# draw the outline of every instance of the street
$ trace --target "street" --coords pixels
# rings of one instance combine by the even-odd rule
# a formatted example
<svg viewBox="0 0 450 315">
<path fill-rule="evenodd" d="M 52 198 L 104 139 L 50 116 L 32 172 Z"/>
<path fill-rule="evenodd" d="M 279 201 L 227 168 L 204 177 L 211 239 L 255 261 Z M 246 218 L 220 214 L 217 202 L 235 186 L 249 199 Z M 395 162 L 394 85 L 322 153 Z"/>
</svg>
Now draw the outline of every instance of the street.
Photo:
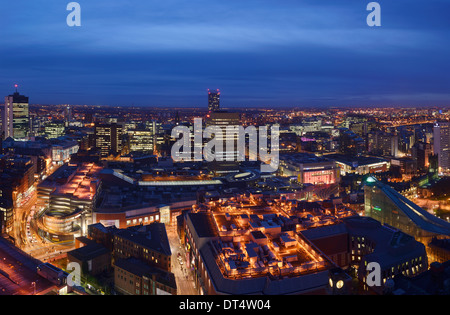
<svg viewBox="0 0 450 315">
<path fill-rule="evenodd" d="M 198 292 L 194 285 L 193 277 L 192 276 L 192 272 L 186 269 L 185 253 L 180 243 L 176 230 L 175 226 L 168 226 L 166 228 L 169 241 L 172 253 L 172 273 L 175 275 L 177 287 L 177 295 L 198 295 Z"/>
</svg>

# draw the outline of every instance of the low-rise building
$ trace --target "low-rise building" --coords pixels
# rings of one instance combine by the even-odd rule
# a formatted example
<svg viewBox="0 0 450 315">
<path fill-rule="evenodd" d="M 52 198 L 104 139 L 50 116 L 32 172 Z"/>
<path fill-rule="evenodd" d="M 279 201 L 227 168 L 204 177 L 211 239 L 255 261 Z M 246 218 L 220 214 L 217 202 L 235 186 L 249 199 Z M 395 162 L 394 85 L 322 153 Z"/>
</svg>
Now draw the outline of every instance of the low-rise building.
<svg viewBox="0 0 450 315">
<path fill-rule="evenodd" d="M 339 182 L 339 169 L 334 161 L 308 153 L 295 153 L 291 154 L 286 154 L 280 155 L 280 173 L 285 176 L 296 177 L 299 183 L 316 185 L 327 184 L 334 184 Z"/>
<path fill-rule="evenodd" d="M 115 232 L 113 242 L 113 255 L 116 260 L 132 257 L 139 259 L 148 264 L 167 271 L 171 271 L 171 251 L 164 223 L 156 222 L 148 225 L 132 227 L 125 229 L 120 229 Z"/>
<path fill-rule="evenodd" d="M 330 154 L 325 157 L 336 162 L 340 169 L 340 174 L 343 176 L 350 174 L 364 175 L 372 173 L 381 173 L 385 172 L 389 170 L 390 164 L 387 160 L 375 157 L 365 156 L 352 156 L 341 154 Z"/>
<path fill-rule="evenodd" d="M 111 271 L 111 252 L 101 244 L 97 243 L 93 241 L 89 241 L 82 245 L 85 245 L 67 253 L 67 257 L 69 262 L 75 262 L 79 264 L 81 268 L 82 273 L 87 273 L 94 276 Z"/>
<path fill-rule="evenodd" d="M 114 271 L 114 285 L 116 293 L 127 295 L 177 295 L 177 287 L 174 275 L 171 273 L 165 270 L 151 266 L 135 258 L 128 258 L 126 259 L 120 259 L 115 262 Z"/>
</svg>

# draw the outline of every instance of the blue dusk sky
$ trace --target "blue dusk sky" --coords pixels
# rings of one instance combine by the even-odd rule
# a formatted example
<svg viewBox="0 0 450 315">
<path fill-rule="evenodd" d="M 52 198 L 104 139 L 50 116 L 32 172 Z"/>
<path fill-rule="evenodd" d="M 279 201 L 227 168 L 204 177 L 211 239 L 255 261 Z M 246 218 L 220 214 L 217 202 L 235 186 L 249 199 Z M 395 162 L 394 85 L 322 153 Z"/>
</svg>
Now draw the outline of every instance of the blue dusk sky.
<svg viewBox="0 0 450 315">
<path fill-rule="evenodd" d="M 381 7 L 381 27 L 369 27 L 366 22 L 368 0 L 189 0 L 78 0 L 81 7 L 81 27 L 70 27 L 66 24 L 68 0 L 16 0 L 0 2 L 0 92 L 7 95 L 14 91 L 13 84 L 19 84 L 19 92 L 30 97 L 30 104 L 67 104 L 205 107 L 207 103 L 207 89 L 220 89 L 222 107 L 355 106 L 443 106 L 450 104 L 450 0 L 378 0 Z"/>
</svg>

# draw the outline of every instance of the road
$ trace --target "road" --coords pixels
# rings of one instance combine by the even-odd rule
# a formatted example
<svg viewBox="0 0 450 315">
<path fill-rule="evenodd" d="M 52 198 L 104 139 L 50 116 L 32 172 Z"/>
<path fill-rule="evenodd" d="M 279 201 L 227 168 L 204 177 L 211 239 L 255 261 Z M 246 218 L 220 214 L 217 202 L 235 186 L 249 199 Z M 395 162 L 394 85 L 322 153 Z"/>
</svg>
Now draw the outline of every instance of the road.
<svg viewBox="0 0 450 315">
<path fill-rule="evenodd" d="M 177 287 L 177 295 L 197 295 L 199 294 L 194 284 L 192 273 L 191 271 L 186 270 L 186 263 L 184 250 L 181 245 L 174 225 L 166 228 L 172 254 L 172 261 L 171 272 L 175 275 Z"/>
<path fill-rule="evenodd" d="M 18 207 L 15 212 L 14 229 L 12 235 L 16 241 L 16 246 L 31 256 L 44 262 L 48 261 L 54 257 L 73 249 L 73 246 L 69 246 L 57 245 L 39 237 L 35 228 L 34 219 L 32 215 L 37 208 L 37 194 L 35 190 L 33 194 Z M 181 245 L 174 225 L 167 227 L 167 233 L 172 253 L 172 264 L 171 268 L 172 272 L 175 276 L 177 285 L 177 294 L 182 295 L 198 295 L 198 291 L 195 287 L 191 271 L 186 270 L 185 252 Z M 7 283 L 13 284 L 7 275 L 10 274 L 6 271 L 2 274 L 0 265 L 0 284 Z"/>
<path fill-rule="evenodd" d="M 14 248 L 4 240 L 0 239 L 0 295 L 30 295 L 44 291 L 53 286 L 53 284 L 38 275 L 37 276 L 36 268 L 39 262 Z"/>
<path fill-rule="evenodd" d="M 31 210 L 35 205 L 37 200 L 37 194 L 35 190 L 27 201 L 15 209 L 14 226 L 13 237 L 15 238 L 17 247 L 22 248 L 28 244 L 26 228 L 27 218 Z"/>
</svg>

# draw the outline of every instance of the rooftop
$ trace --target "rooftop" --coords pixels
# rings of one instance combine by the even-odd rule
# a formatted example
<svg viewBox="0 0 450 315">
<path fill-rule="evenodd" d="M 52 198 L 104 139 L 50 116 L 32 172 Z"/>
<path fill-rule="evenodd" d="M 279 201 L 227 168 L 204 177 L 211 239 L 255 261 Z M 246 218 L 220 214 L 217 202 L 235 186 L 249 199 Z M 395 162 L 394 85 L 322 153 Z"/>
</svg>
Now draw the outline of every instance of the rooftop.
<svg viewBox="0 0 450 315">
<path fill-rule="evenodd" d="M 84 246 L 74 250 L 68 252 L 68 255 L 72 256 L 78 260 L 81 261 L 86 262 L 91 260 L 97 257 L 110 253 L 109 250 L 99 243 L 91 242 L 90 243 Z"/>
<path fill-rule="evenodd" d="M 165 227 L 163 223 L 155 222 L 148 225 L 144 225 L 140 226 L 130 227 L 126 229 L 121 229 L 116 231 L 115 236 L 126 239 L 132 242 L 140 245 L 144 247 L 164 254 L 170 257 L 171 253 L 170 246 Z"/>
<path fill-rule="evenodd" d="M 52 188 L 54 194 L 67 195 L 71 195 L 80 199 L 92 200 L 96 192 L 91 186 L 93 182 L 97 185 L 99 181 L 98 176 L 99 172 L 102 168 L 92 163 L 88 164 L 86 163 L 81 165 L 76 165 L 66 164 L 62 166 L 40 184 L 39 187 L 44 188 Z"/>
</svg>

